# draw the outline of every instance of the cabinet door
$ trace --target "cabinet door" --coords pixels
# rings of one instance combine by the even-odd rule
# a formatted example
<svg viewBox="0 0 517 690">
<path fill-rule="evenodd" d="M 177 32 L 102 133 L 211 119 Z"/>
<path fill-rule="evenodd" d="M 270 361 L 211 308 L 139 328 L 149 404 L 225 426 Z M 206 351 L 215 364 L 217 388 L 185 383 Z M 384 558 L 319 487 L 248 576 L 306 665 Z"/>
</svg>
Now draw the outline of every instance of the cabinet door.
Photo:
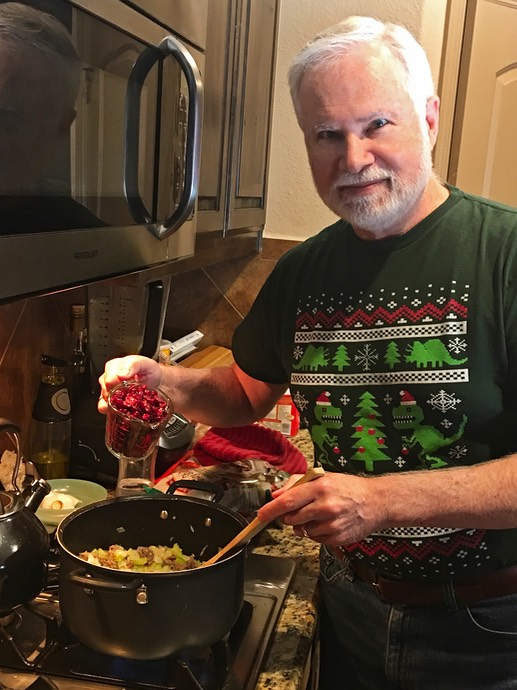
<svg viewBox="0 0 517 690">
<path fill-rule="evenodd" d="M 449 181 L 470 193 L 487 197 L 513 206 L 517 206 L 517 194 L 515 180 L 517 169 L 517 134 L 514 122 L 517 109 L 517 2 L 494 2 L 486 0 L 467 3 L 466 29 L 469 33 L 461 63 L 458 104 L 454 124 Z"/>
<path fill-rule="evenodd" d="M 277 24 L 278 0 L 210 0 L 208 8 L 208 27 L 204 81 L 205 88 L 201 167 L 198 203 L 198 232 L 226 234 L 228 230 L 260 226 L 264 225 L 271 112 Z"/>
<path fill-rule="evenodd" d="M 241 5 L 238 65 L 235 99 L 234 133 L 231 139 L 230 163 L 231 167 L 231 187 L 229 191 L 227 226 L 229 230 L 264 225 L 267 187 L 267 177 L 276 44 L 278 0 L 244 0 Z"/>
<path fill-rule="evenodd" d="M 198 204 L 198 232 L 210 232 L 224 234 L 226 210 L 226 201 L 229 182 L 229 149 L 233 83 L 235 60 L 235 35 L 237 19 L 237 0 L 210 0 L 208 8 L 208 26 L 204 80 L 204 107 L 201 162 Z"/>
</svg>

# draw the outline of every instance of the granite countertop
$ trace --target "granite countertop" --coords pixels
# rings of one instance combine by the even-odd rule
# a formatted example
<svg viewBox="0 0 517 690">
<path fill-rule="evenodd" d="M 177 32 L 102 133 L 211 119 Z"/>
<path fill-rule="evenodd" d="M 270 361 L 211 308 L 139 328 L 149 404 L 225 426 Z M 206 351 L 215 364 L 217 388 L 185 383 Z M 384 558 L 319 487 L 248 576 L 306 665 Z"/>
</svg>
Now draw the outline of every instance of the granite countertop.
<svg viewBox="0 0 517 690">
<path fill-rule="evenodd" d="M 318 562 L 319 544 L 309 539 L 297 537 L 290 527 L 272 527 L 265 530 L 253 552 L 277 556 L 288 556 L 296 562 L 296 568 L 292 582 L 272 642 L 255 690 L 301 690 L 306 663 L 310 655 L 317 624 L 315 597 L 319 567 Z M 291 441 L 305 456 L 311 465 L 313 460 L 313 447 L 307 432 L 302 430 Z"/>
<path fill-rule="evenodd" d="M 255 690 L 304 690 L 304 672 L 311 653 L 312 646 L 317 627 L 317 614 L 315 598 L 317 581 L 319 570 L 319 544 L 309 539 L 297 537 L 291 527 L 270 526 L 257 538 L 252 550 L 259 554 L 288 557 L 295 561 L 295 572 L 266 657 Z M 295 437 L 289 439 L 306 458 L 309 466 L 313 465 L 313 445 L 307 430 L 300 430 Z M 193 443 L 200 439 L 210 427 L 197 424 Z"/>
</svg>

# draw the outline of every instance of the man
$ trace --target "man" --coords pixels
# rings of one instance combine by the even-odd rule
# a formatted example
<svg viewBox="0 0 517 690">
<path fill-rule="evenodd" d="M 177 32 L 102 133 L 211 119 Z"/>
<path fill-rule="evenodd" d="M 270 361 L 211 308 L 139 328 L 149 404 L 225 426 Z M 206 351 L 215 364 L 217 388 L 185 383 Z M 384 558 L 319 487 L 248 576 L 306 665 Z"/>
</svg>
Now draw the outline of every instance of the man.
<svg viewBox="0 0 517 690">
<path fill-rule="evenodd" d="M 312 40 L 299 54 L 290 69 L 290 85 L 316 188 L 324 201 L 342 219 L 283 256 L 234 336 L 234 369 L 194 371 L 162 367 L 144 358 L 130 357 L 109 362 L 101 382 L 103 396 L 98 408 L 104 412 L 107 389 L 132 375 L 168 390 L 179 410 L 197 420 L 216 425 L 240 425 L 260 417 L 288 386 L 311 434 L 318 463 L 328 470 L 323 478 L 277 495 L 258 513 L 264 521 L 279 517 L 297 533 L 321 542 L 322 688 L 443 690 L 517 688 L 517 465 L 514 411 L 517 406 L 517 211 L 443 185 L 432 171 L 431 154 L 438 134 L 439 106 L 425 53 L 404 28 L 353 16 Z"/>
</svg>

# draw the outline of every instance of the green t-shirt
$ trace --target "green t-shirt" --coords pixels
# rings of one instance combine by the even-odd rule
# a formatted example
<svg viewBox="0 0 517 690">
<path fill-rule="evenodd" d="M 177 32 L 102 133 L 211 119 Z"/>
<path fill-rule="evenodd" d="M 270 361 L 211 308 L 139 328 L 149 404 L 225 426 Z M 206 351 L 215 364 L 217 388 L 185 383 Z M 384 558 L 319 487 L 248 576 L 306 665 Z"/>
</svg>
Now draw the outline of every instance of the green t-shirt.
<svg viewBox="0 0 517 690">
<path fill-rule="evenodd" d="M 234 336 L 233 351 L 237 364 L 251 376 L 270 383 L 287 383 L 300 414 L 311 435 L 317 460 L 327 471 L 371 475 L 476 464 L 517 451 L 517 209 L 468 195 L 451 186 L 448 200 L 405 235 L 370 242 L 359 239 L 349 224 L 341 220 L 283 255 Z M 345 548 L 350 555 L 384 573 L 416 579 L 460 579 L 517 563 L 517 530 L 405 527 L 383 530 Z"/>
</svg>

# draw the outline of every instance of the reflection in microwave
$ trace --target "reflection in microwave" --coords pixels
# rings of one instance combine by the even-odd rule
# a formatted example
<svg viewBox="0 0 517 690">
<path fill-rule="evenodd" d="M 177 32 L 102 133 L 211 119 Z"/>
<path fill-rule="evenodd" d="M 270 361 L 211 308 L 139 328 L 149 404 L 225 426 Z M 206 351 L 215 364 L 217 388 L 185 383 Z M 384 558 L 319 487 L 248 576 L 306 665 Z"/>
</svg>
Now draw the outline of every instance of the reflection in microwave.
<svg viewBox="0 0 517 690">
<path fill-rule="evenodd" d="M 76 228 L 100 227 L 107 225 L 71 196 L 71 128 L 76 116 L 75 104 L 79 88 L 82 64 L 69 31 L 56 17 L 21 3 L 7 2 L 0 5 L 0 161 L 0 234 L 4 235 Z"/>
</svg>

